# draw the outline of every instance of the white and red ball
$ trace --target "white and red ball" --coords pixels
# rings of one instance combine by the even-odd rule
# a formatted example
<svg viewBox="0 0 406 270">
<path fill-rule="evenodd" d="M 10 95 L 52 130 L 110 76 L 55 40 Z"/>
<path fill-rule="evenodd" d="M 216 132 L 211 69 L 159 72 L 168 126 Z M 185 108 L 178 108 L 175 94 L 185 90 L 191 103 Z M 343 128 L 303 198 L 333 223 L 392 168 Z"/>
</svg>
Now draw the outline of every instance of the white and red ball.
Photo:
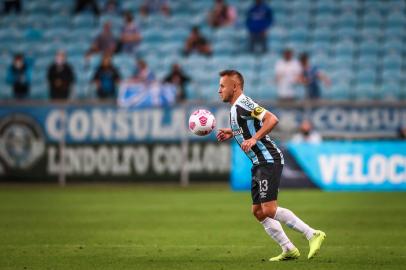
<svg viewBox="0 0 406 270">
<path fill-rule="evenodd" d="M 194 111 L 189 118 L 189 127 L 190 131 L 199 136 L 204 136 L 210 134 L 215 127 L 216 123 L 215 117 L 213 115 L 210 111 L 203 109 L 199 109 L 195 111 Z"/>
</svg>

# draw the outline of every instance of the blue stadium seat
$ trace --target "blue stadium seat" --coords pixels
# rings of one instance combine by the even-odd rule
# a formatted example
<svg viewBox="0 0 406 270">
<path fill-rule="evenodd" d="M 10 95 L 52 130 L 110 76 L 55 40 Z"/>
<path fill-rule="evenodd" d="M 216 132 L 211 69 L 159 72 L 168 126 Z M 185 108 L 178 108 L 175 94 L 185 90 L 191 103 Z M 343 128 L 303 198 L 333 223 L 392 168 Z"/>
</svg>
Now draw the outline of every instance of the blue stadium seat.
<svg viewBox="0 0 406 270">
<path fill-rule="evenodd" d="M 318 14 L 318 15 L 313 17 L 313 22 L 315 25 L 317 30 L 318 27 L 325 27 L 329 28 L 335 26 L 337 22 L 337 18 L 329 13 L 325 13 L 327 14 Z"/>
<path fill-rule="evenodd" d="M 282 41 L 284 41 L 286 39 L 287 35 L 287 30 L 284 28 L 279 26 L 275 26 L 270 32 L 269 36 L 268 34 L 268 39 L 276 39 Z"/>
<path fill-rule="evenodd" d="M 48 25 L 49 27 L 49 19 L 47 15 L 46 14 L 42 14 L 34 13 L 26 16 L 23 18 L 25 26 L 27 27 L 31 27 L 46 28 Z"/>
<path fill-rule="evenodd" d="M 24 9 L 30 14 L 49 14 L 50 10 L 48 1 L 41 1 L 35 0 L 37 1 L 26 1 L 26 3 L 24 3 Z"/>
<path fill-rule="evenodd" d="M 381 44 L 372 40 L 364 40 L 359 46 L 359 53 L 363 55 L 376 55 L 380 53 Z"/>
<path fill-rule="evenodd" d="M 74 56 L 79 56 L 84 57 L 85 54 L 89 47 L 89 45 L 83 43 L 77 42 L 79 43 L 69 43 L 64 47 L 60 48 L 66 51 L 67 55 Z"/>
<path fill-rule="evenodd" d="M 389 54 L 384 57 L 382 63 L 383 69 L 390 70 L 400 70 L 402 66 L 402 60 L 400 55 L 395 53 L 396 54 Z"/>
<path fill-rule="evenodd" d="M 377 90 L 376 89 L 376 85 L 373 83 L 366 82 L 362 82 L 355 85 L 354 91 L 351 94 L 350 92 L 350 96 L 354 97 L 355 99 L 362 100 L 366 100 L 375 98 Z"/>
<path fill-rule="evenodd" d="M 43 39 L 47 41 L 48 42 L 52 42 L 56 40 L 61 40 L 67 43 L 71 42 L 70 41 L 70 31 L 66 31 L 66 29 L 65 27 L 61 27 L 57 26 L 59 27 L 48 28 L 50 29 L 45 29 L 43 33 Z"/>
<path fill-rule="evenodd" d="M 346 0 L 342 0 L 338 3 L 340 4 L 340 9 L 349 12 L 347 11 L 352 11 L 356 12 L 361 9 L 362 5 L 361 1 Z"/>
<path fill-rule="evenodd" d="M 382 80 L 384 83 L 389 82 L 393 82 L 400 83 L 402 79 L 402 73 L 400 69 L 383 69 L 382 74 Z"/>
<path fill-rule="evenodd" d="M 96 20 L 93 15 L 85 13 L 81 14 L 79 14 L 74 16 L 71 20 L 71 23 L 73 27 L 78 28 L 92 28 L 96 26 L 97 26 L 96 21 Z"/>
<path fill-rule="evenodd" d="M 338 84 L 342 82 L 349 84 L 353 81 L 355 76 L 351 69 L 347 67 L 343 66 L 340 68 L 336 68 L 334 72 L 332 72 L 329 74 L 331 77 L 333 84 Z"/>
<path fill-rule="evenodd" d="M 304 1 L 298 0 L 300 1 L 291 1 L 289 4 L 290 9 L 295 13 L 296 12 L 305 11 L 303 12 L 309 13 L 312 8 L 313 8 L 313 4 L 312 2 Z M 271 5 L 272 7 L 274 6 L 272 5 Z"/>
<path fill-rule="evenodd" d="M 73 10 L 73 6 L 72 2 L 66 1 L 51 1 L 53 2 L 49 3 L 49 9 L 52 14 L 58 14 L 59 16 L 61 15 L 64 17 L 69 18 L 65 16 L 67 15 Z"/>
<path fill-rule="evenodd" d="M 360 34 L 360 39 L 366 39 L 378 41 L 381 39 L 384 34 L 384 32 L 382 29 L 373 27 L 364 27 L 366 28 L 362 28 L 359 34 Z"/>
<path fill-rule="evenodd" d="M 308 37 L 308 29 L 304 27 L 295 27 L 289 31 L 288 38 L 289 41 L 296 42 L 300 42 L 307 41 Z"/>
<path fill-rule="evenodd" d="M 329 54 L 330 52 L 331 47 L 331 43 L 327 41 L 313 41 L 315 42 L 311 43 L 309 47 L 310 53 L 314 55 L 314 54 L 321 53 Z"/>
<path fill-rule="evenodd" d="M 384 39 L 387 40 L 401 40 L 405 37 L 404 28 L 405 27 L 399 26 L 387 26 L 383 32 Z"/>
<path fill-rule="evenodd" d="M 349 82 L 340 80 L 341 81 L 335 82 L 333 80 L 333 85 L 329 88 L 323 87 L 322 90 L 322 97 L 326 99 L 337 100 L 341 100 L 348 99 L 349 97 L 349 92 L 351 89 L 350 83 Z"/>
<path fill-rule="evenodd" d="M 338 40 L 346 39 L 350 39 L 354 40 L 359 34 L 356 28 L 354 27 L 340 27 L 335 34 L 336 35 Z"/>
<path fill-rule="evenodd" d="M 338 71 L 344 69 L 351 69 L 353 65 L 353 55 L 351 54 L 335 54 L 335 55 L 332 59 L 330 56 L 330 59 L 328 61 L 328 66 L 330 70 L 336 70 Z"/>
<path fill-rule="evenodd" d="M 296 26 L 308 27 L 310 23 L 311 19 L 311 18 L 310 14 L 308 10 L 296 10 L 296 11 L 292 13 L 290 17 L 290 21 L 291 25 L 295 27 Z"/>
<path fill-rule="evenodd" d="M 312 36 L 314 41 L 330 41 L 331 39 L 331 29 L 327 27 L 318 27 L 317 29 L 316 27 L 312 33 Z"/>
<path fill-rule="evenodd" d="M 273 0 L 271 6 L 275 11 L 282 12 L 287 12 L 290 7 L 289 3 L 283 0 Z M 294 8 L 294 5 L 292 5 L 292 8 Z M 241 2 L 242 4 L 242 1 L 239 1 L 239 3 Z M 249 2 L 248 0 L 247 2 Z"/>
<path fill-rule="evenodd" d="M 358 18 L 356 13 L 352 11 L 348 11 L 346 12 L 345 12 L 338 16 L 337 25 L 339 28 L 353 28 L 357 27 L 358 23 Z"/>
<path fill-rule="evenodd" d="M 213 43 L 212 47 L 214 51 L 214 54 L 219 55 L 229 55 L 234 54 L 236 53 L 235 48 L 232 41 L 225 39 L 223 40 L 219 40 Z"/>
<path fill-rule="evenodd" d="M 392 5 L 391 3 L 387 3 L 390 1 L 364 1 L 363 5 L 363 9 L 366 13 L 367 12 L 373 11 L 381 13 L 382 15 L 386 15 L 389 12 L 390 8 Z"/>
<path fill-rule="evenodd" d="M 132 1 L 123 1 L 121 4 L 122 9 L 125 10 L 129 10 L 133 12 L 138 11 L 138 8 L 140 4 L 139 1 L 134 1 L 130 0 Z"/>
<path fill-rule="evenodd" d="M 337 6 L 337 2 L 333 0 L 325 0 L 321 1 L 317 1 L 316 3 L 315 10 L 320 14 L 324 14 L 329 13 L 327 14 L 332 14 L 336 12 L 338 8 Z"/>
<path fill-rule="evenodd" d="M 402 86 L 400 83 L 392 81 L 387 81 L 389 82 L 384 82 L 379 89 L 379 95 L 382 96 L 387 99 L 389 98 L 396 99 L 402 97 Z"/>
<path fill-rule="evenodd" d="M 384 19 L 379 11 L 369 11 L 369 12 L 365 12 L 361 20 L 363 25 L 363 27 L 373 27 L 378 28 L 382 27 L 384 23 Z"/>
<path fill-rule="evenodd" d="M 386 54 L 396 54 L 400 55 L 405 51 L 405 47 L 402 42 L 403 41 L 397 40 L 387 39 L 384 41 L 383 50 L 385 53 Z"/>
<path fill-rule="evenodd" d="M 377 55 L 367 54 L 360 54 L 356 62 L 358 68 L 365 68 L 376 67 L 378 64 L 378 59 Z"/>
<path fill-rule="evenodd" d="M 65 29 L 65 30 L 70 27 L 71 20 L 70 17 L 66 16 L 57 15 L 55 16 L 51 16 L 49 19 L 49 23 L 52 27 L 49 29 L 51 30 L 55 28 L 58 28 Z"/>
<path fill-rule="evenodd" d="M 281 53 L 284 48 L 286 48 L 287 45 L 286 42 L 278 39 L 273 39 L 268 37 L 268 49 L 272 52 L 279 54 Z M 248 45 L 247 44 L 244 48 L 244 49 L 248 47 Z"/>
<path fill-rule="evenodd" d="M 337 56 L 331 59 L 331 65 L 335 67 L 336 69 L 340 70 L 344 69 L 348 71 L 349 73 L 352 68 L 354 63 L 354 62 L 352 57 L 343 57 Z"/>
<path fill-rule="evenodd" d="M 354 54 L 355 48 L 354 42 L 351 40 L 340 40 L 342 41 L 338 41 L 335 45 L 334 50 L 336 56 L 351 55 L 351 56 Z"/>
<path fill-rule="evenodd" d="M 169 36 L 171 40 L 175 40 L 184 42 L 188 36 L 190 32 L 190 29 L 187 29 L 183 27 L 177 27 L 175 28 L 166 30 L 163 34 L 163 36 Z"/>
<path fill-rule="evenodd" d="M 406 16 L 403 11 L 402 13 L 399 9 L 398 11 L 392 12 L 389 15 L 388 13 L 386 24 L 387 27 L 405 27 L 406 25 Z M 400 0 L 399 2 L 401 2 Z"/>
<path fill-rule="evenodd" d="M 322 69 L 328 69 L 332 63 L 330 57 L 325 53 L 317 53 L 310 56 L 311 59 L 310 60 L 313 65 L 315 65 Z"/>
<path fill-rule="evenodd" d="M 291 22 L 292 23 L 290 14 L 281 10 L 279 10 L 275 8 L 275 10 L 278 10 L 278 12 L 275 12 L 274 15 L 274 21 L 275 25 L 277 25 L 283 27 L 287 27 L 291 26 Z"/>
<path fill-rule="evenodd" d="M 373 69 L 362 69 L 360 70 L 359 70 L 356 76 L 356 82 L 360 84 L 375 84 L 377 77 L 376 71 Z"/>
</svg>

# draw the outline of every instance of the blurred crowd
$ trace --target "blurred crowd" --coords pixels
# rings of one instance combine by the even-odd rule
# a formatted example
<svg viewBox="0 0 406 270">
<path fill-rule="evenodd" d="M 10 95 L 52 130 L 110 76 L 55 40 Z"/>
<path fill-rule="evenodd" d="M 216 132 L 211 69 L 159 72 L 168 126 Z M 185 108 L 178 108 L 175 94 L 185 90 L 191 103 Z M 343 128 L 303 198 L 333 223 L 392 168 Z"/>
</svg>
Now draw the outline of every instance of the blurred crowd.
<svg viewBox="0 0 406 270">
<path fill-rule="evenodd" d="M 99 66 L 93 71 L 92 82 L 97 97 L 101 99 L 117 97 L 117 89 L 120 82 L 124 80 L 136 83 L 147 84 L 153 82 L 170 83 L 177 86 L 177 101 L 181 102 L 187 99 L 186 89 L 187 85 L 193 78 L 183 70 L 179 63 L 173 63 L 172 68 L 164 77 L 158 78 L 145 60 L 137 53 L 137 49 L 142 42 L 141 30 L 135 20 L 135 16 L 147 16 L 152 13 L 160 14 L 164 16 L 171 16 L 171 10 L 169 1 L 163 0 L 146 0 L 140 8 L 138 14 L 134 14 L 121 8 L 120 0 L 107 0 L 102 6 L 97 0 L 76 0 L 72 8 L 72 14 L 77 14 L 84 11 L 93 13 L 95 17 L 108 13 L 123 17 L 121 32 L 119 36 L 115 36 L 112 30 L 111 22 L 105 22 L 83 57 L 88 62 L 93 55 L 102 55 Z M 292 48 L 286 48 L 274 67 L 276 76 L 273 80 L 277 86 L 279 100 L 293 100 L 297 96 L 295 92 L 298 85 L 302 85 L 306 90 L 307 97 L 311 99 L 317 99 L 321 97 L 320 82 L 328 87 L 331 83 L 327 75 L 311 62 L 308 54 L 303 53 L 296 59 Z M 267 37 L 274 22 L 272 8 L 266 1 L 255 0 L 244 16 L 249 41 L 247 51 L 256 54 L 263 54 L 269 50 Z M 70 64 L 64 48 L 60 48 L 56 54 L 53 62 L 48 65 L 47 78 L 49 89 L 49 98 L 54 99 L 67 99 L 71 97 L 75 80 L 75 67 Z M 7 71 L 7 83 L 11 86 L 15 99 L 23 99 L 29 97 L 31 77 L 33 71 L 33 61 L 20 52 L 15 55 Z M 220 28 L 234 24 L 238 15 L 237 9 L 223 0 L 214 0 L 213 5 L 207 16 L 207 24 L 213 28 Z M 190 35 L 186 38 L 182 51 L 185 58 L 194 53 L 210 57 L 213 52 L 211 41 L 200 31 L 199 26 L 195 26 L 190 31 Z M 123 78 L 119 70 L 113 63 L 113 59 L 116 54 L 126 54 L 134 59 L 134 70 L 130 78 Z M 23 8 L 21 0 L 5 0 L 3 12 L 19 14 Z"/>
</svg>

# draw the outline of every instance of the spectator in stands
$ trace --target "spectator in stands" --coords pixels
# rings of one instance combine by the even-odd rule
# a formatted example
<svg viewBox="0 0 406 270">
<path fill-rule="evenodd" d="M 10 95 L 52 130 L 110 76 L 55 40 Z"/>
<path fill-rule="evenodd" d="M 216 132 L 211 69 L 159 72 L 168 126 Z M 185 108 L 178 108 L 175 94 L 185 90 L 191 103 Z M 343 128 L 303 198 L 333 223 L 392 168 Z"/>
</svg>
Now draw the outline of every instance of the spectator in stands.
<svg viewBox="0 0 406 270">
<path fill-rule="evenodd" d="M 275 66 L 275 70 L 278 98 L 281 100 L 291 100 L 295 99 L 296 95 L 294 86 L 298 81 L 298 79 L 301 74 L 302 70 L 300 65 L 298 61 L 293 58 L 293 51 L 290 49 L 285 49 L 283 52 L 283 58 L 277 61 Z"/>
<path fill-rule="evenodd" d="M 117 43 L 111 29 L 111 22 L 108 22 L 104 23 L 102 32 L 96 37 L 92 44 L 90 49 L 86 52 L 86 57 L 90 57 L 92 54 L 99 53 L 108 54 L 112 54 L 116 51 L 117 47 Z"/>
<path fill-rule="evenodd" d="M 215 28 L 216 28 L 233 24 L 236 18 L 236 12 L 235 8 L 227 4 L 225 0 L 215 0 L 215 3 L 213 7 L 210 11 L 209 13 L 208 20 L 209 25 Z"/>
<path fill-rule="evenodd" d="M 249 48 L 251 52 L 256 52 L 256 47 L 258 46 L 260 50 L 258 52 L 263 53 L 267 51 L 267 31 L 271 26 L 273 22 L 273 12 L 271 8 L 265 3 L 261 0 L 256 0 L 254 5 L 250 8 L 247 14 L 246 23 L 249 32 L 250 38 L 250 46 Z"/>
<path fill-rule="evenodd" d="M 406 140 L 406 126 L 401 126 L 398 130 L 398 138 L 404 140 Z"/>
<path fill-rule="evenodd" d="M 97 96 L 102 99 L 109 98 L 115 98 L 117 94 L 116 87 L 120 80 L 120 75 L 116 67 L 114 67 L 112 63 L 112 59 L 110 54 L 104 54 L 102 59 L 101 64 L 97 69 L 93 77 L 93 81 L 96 85 Z"/>
<path fill-rule="evenodd" d="M 4 4 L 3 9 L 4 14 L 8 14 L 12 11 L 13 11 L 17 14 L 20 14 L 22 9 L 22 4 L 21 0 L 6 0 L 2 3 Z"/>
<path fill-rule="evenodd" d="M 168 16 L 170 15 L 170 9 L 169 4 L 167 0 L 145 0 L 143 4 L 140 7 L 140 9 L 141 15 L 146 16 L 156 12 L 161 12 L 163 15 Z"/>
<path fill-rule="evenodd" d="M 182 69 L 179 64 L 176 63 L 172 65 L 172 70 L 165 76 L 164 81 L 164 82 L 169 83 L 176 85 L 177 89 L 177 93 L 176 98 L 177 102 L 182 102 L 187 99 L 186 94 L 186 92 L 185 88 L 186 84 L 190 81 L 190 78 L 186 75 Z"/>
<path fill-rule="evenodd" d="M 318 132 L 314 130 L 310 121 L 308 120 L 304 120 L 301 124 L 299 131 L 299 133 L 295 134 L 292 139 L 292 142 L 299 143 L 312 143 L 316 144 L 321 142 L 322 141 L 322 137 L 321 136 Z"/>
<path fill-rule="evenodd" d="M 133 53 L 140 42 L 141 40 L 141 36 L 138 28 L 134 21 L 133 16 L 130 12 L 126 12 L 124 15 L 124 25 L 122 30 L 121 39 L 121 50 L 126 53 Z"/>
<path fill-rule="evenodd" d="M 113 15 L 120 14 L 121 9 L 118 0 L 107 0 L 104 5 L 103 9 L 103 13 L 106 14 L 111 14 Z"/>
<path fill-rule="evenodd" d="M 25 58 L 23 54 L 18 53 L 14 57 L 12 64 L 8 68 L 6 79 L 7 83 L 11 85 L 14 95 L 15 99 L 23 99 L 27 97 L 29 93 L 30 89 L 31 77 L 31 68 L 28 62 Z"/>
<path fill-rule="evenodd" d="M 73 82 L 74 84 L 75 78 L 74 73 L 70 64 L 66 60 L 66 56 L 64 51 L 59 51 L 56 55 L 53 63 L 49 66 L 47 76 L 48 81 L 49 85 L 50 97 L 52 99 L 68 99 L 70 95 L 72 86 Z"/>
<path fill-rule="evenodd" d="M 100 14 L 100 10 L 98 5 L 97 0 L 76 0 L 74 10 L 73 12 L 75 15 L 89 8 L 91 9 L 94 15 L 99 16 Z"/>
<path fill-rule="evenodd" d="M 212 52 L 211 46 L 210 45 L 206 38 L 200 33 L 199 28 L 195 26 L 196 27 L 193 27 L 191 32 L 189 36 L 186 41 L 184 49 L 184 54 L 187 55 L 195 51 L 199 53 L 207 56 L 211 56 Z"/>
<path fill-rule="evenodd" d="M 302 53 L 299 58 L 300 63 L 302 71 L 299 77 L 299 82 L 303 84 L 306 89 L 308 99 L 319 99 L 321 96 L 320 85 L 319 81 L 322 81 L 326 86 L 330 86 L 331 82 L 329 78 L 321 71 L 315 66 L 311 66 L 309 62 L 309 58 L 307 53 Z"/>
<path fill-rule="evenodd" d="M 136 62 L 136 66 L 134 74 L 131 78 L 130 81 L 136 83 L 148 84 L 153 82 L 155 79 L 155 75 L 149 68 L 147 64 L 144 60 L 140 59 L 139 58 Z"/>
</svg>

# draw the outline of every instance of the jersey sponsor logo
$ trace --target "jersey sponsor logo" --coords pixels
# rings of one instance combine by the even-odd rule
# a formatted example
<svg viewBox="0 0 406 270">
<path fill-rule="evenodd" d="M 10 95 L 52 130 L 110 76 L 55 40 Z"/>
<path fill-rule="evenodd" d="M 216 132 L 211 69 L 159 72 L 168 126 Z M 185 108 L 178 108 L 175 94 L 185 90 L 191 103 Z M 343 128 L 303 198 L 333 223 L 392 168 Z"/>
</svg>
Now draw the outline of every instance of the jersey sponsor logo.
<svg viewBox="0 0 406 270">
<path fill-rule="evenodd" d="M 264 108 L 259 106 L 257 107 L 255 107 L 252 113 L 252 116 L 257 117 L 262 113 L 264 112 Z"/>
<path fill-rule="evenodd" d="M 241 102 L 242 104 L 246 106 L 252 110 L 254 110 L 255 106 L 255 104 L 252 100 L 247 97 L 246 97 L 242 99 Z"/>
<path fill-rule="evenodd" d="M 241 126 L 238 130 L 233 130 L 232 133 L 233 131 L 233 135 L 234 137 L 239 135 L 243 134 L 243 130 Z"/>
</svg>

